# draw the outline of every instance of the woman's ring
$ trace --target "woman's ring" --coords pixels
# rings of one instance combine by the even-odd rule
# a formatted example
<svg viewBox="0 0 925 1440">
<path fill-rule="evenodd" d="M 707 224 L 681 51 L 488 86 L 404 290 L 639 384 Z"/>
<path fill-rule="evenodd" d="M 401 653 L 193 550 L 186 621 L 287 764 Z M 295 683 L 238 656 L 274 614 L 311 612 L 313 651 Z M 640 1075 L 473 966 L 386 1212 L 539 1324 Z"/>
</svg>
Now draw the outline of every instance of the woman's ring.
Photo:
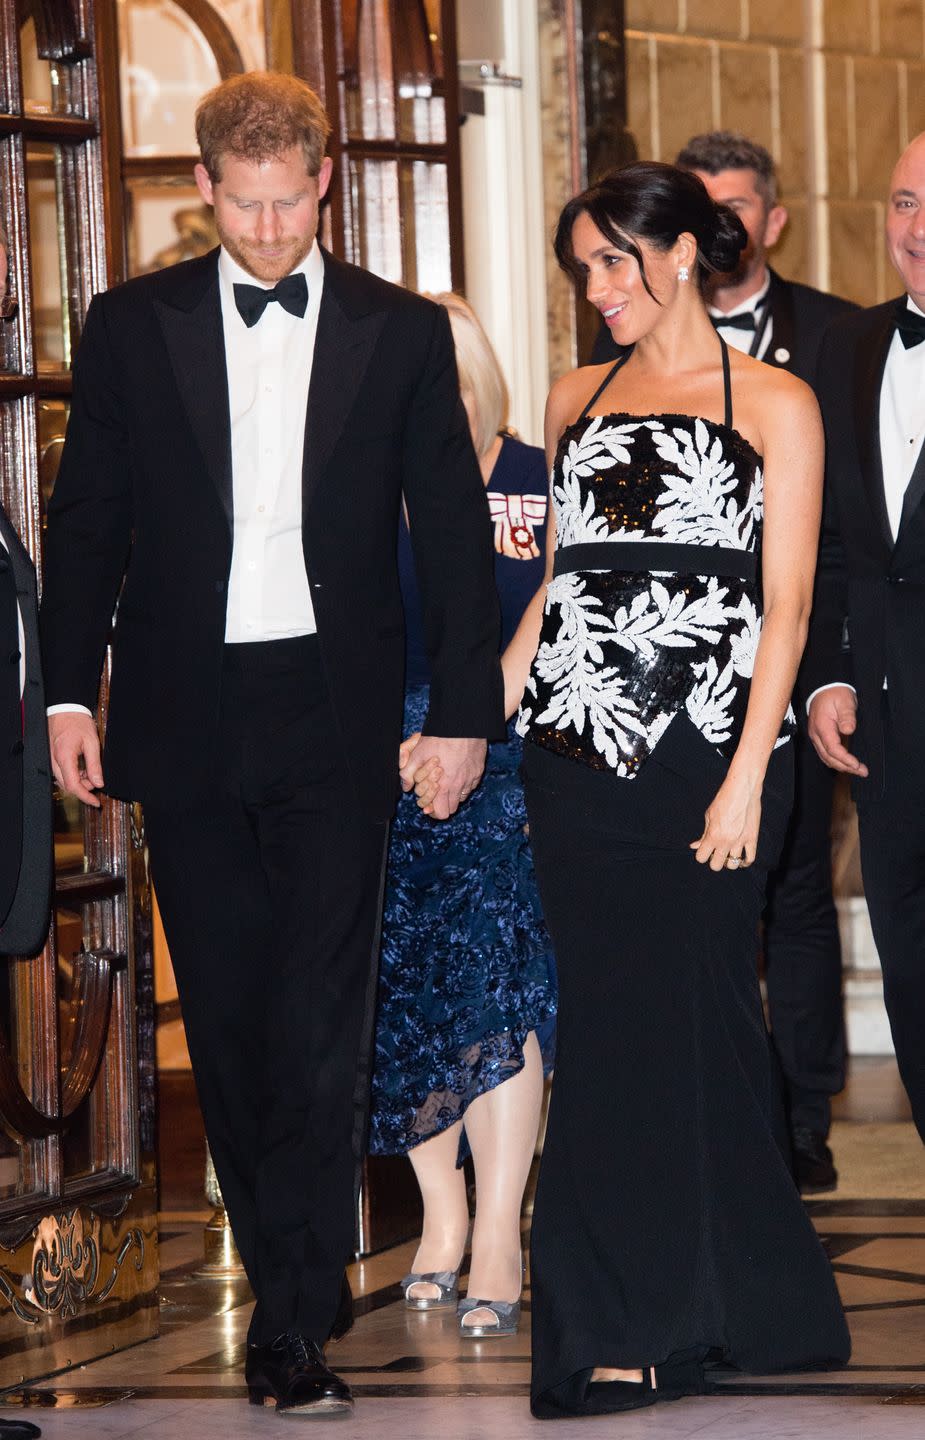
<svg viewBox="0 0 925 1440">
<path fill-rule="evenodd" d="M 732 856 L 727 857 L 726 865 L 728 868 L 735 869 L 739 868 L 741 862 L 740 858 Z"/>
</svg>

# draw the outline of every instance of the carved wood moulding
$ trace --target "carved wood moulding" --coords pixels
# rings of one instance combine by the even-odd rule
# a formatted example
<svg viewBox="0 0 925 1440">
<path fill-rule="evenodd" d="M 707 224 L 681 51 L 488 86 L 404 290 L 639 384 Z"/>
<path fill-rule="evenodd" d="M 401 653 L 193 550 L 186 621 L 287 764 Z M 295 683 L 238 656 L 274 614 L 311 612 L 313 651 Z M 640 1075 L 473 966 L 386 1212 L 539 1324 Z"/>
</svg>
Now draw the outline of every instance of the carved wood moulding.
<svg viewBox="0 0 925 1440">
<path fill-rule="evenodd" d="M 34 21 L 38 54 L 41 59 L 64 63 L 73 63 L 91 57 L 93 52 L 92 30 L 87 9 L 82 0 L 16 0 L 20 23 L 31 17 Z"/>
<path fill-rule="evenodd" d="M 100 1065 L 108 1034 L 114 969 L 125 964 L 125 958 L 106 951 L 83 951 L 74 958 L 72 1008 L 76 1018 L 71 1057 L 62 1077 L 60 1113 L 53 1116 L 40 1111 L 24 1091 L 5 1029 L 0 1025 L 0 1124 L 14 1140 L 40 1139 L 61 1132 L 88 1095 Z"/>
</svg>

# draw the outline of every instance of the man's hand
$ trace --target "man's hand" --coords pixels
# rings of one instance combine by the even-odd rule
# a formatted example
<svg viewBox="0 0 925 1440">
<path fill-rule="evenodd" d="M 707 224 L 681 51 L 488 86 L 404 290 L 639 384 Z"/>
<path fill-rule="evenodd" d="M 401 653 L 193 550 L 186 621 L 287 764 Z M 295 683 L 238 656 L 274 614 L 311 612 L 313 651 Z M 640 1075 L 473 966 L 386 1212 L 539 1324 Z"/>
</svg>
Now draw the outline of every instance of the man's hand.
<svg viewBox="0 0 925 1440">
<path fill-rule="evenodd" d="M 50 751 L 54 777 L 61 789 L 91 807 L 100 808 L 100 799 L 94 792 L 104 785 L 99 737 L 95 722 L 91 717 L 79 712 L 59 712 L 48 717 Z"/>
<path fill-rule="evenodd" d="M 400 770 L 403 788 L 407 791 L 415 785 L 419 774 L 429 762 L 436 761 L 440 766 L 439 783 L 433 799 L 421 808 L 436 819 L 446 819 L 455 812 L 480 781 L 484 768 L 487 749 L 487 741 L 480 739 L 422 736 L 406 759 Z"/>
<path fill-rule="evenodd" d="M 843 685 L 834 685 L 818 693 L 811 702 L 808 723 L 809 735 L 822 761 L 831 768 L 858 777 L 866 777 L 869 769 L 844 746 L 843 737 L 849 737 L 855 732 L 857 723 L 857 698 L 853 688 Z"/>
</svg>

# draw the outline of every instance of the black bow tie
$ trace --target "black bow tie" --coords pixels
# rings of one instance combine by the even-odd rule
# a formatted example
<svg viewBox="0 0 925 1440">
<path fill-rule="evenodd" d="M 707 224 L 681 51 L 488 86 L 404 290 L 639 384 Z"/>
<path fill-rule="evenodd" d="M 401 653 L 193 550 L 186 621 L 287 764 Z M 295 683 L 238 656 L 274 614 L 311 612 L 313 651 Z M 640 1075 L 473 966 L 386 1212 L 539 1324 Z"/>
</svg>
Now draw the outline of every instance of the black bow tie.
<svg viewBox="0 0 925 1440">
<path fill-rule="evenodd" d="M 710 317 L 715 328 L 731 328 L 754 331 L 756 327 L 756 318 L 754 310 L 734 315 L 716 315 Z"/>
<path fill-rule="evenodd" d="M 912 348 L 925 339 L 925 316 L 908 308 L 908 306 L 903 308 L 897 318 L 896 328 L 906 349 Z"/>
<path fill-rule="evenodd" d="M 236 306 L 246 326 L 250 328 L 259 321 L 269 303 L 276 300 L 289 314 L 302 318 L 307 308 L 308 290 L 305 274 L 300 272 L 281 279 L 271 290 L 248 284 L 235 283 L 233 287 Z"/>
</svg>

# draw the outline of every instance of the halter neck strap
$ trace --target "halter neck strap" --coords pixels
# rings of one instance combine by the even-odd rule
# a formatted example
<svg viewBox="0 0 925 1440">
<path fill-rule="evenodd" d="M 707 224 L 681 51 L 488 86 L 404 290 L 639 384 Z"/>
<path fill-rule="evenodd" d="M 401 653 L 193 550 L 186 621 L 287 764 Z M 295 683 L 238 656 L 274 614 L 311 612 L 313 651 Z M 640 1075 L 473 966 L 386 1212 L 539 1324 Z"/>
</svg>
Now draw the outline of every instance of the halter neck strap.
<svg viewBox="0 0 925 1440">
<path fill-rule="evenodd" d="M 722 335 L 718 334 L 721 350 L 724 392 L 724 425 L 731 429 L 733 421 L 733 408 L 729 352 L 728 345 Z M 585 417 L 632 354 L 632 346 L 619 356 L 608 372 L 601 384 L 588 400 L 577 418 L 581 419 Z"/>
<path fill-rule="evenodd" d="M 608 387 L 617 373 L 628 360 L 632 351 L 632 347 L 620 355 L 608 372 L 601 384 L 586 403 L 577 419 L 583 419 Z"/>
<path fill-rule="evenodd" d="M 719 334 L 722 358 L 724 389 L 724 423 L 727 428 L 731 428 L 733 415 L 731 382 L 729 352 L 727 343 L 723 337 Z"/>
</svg>

